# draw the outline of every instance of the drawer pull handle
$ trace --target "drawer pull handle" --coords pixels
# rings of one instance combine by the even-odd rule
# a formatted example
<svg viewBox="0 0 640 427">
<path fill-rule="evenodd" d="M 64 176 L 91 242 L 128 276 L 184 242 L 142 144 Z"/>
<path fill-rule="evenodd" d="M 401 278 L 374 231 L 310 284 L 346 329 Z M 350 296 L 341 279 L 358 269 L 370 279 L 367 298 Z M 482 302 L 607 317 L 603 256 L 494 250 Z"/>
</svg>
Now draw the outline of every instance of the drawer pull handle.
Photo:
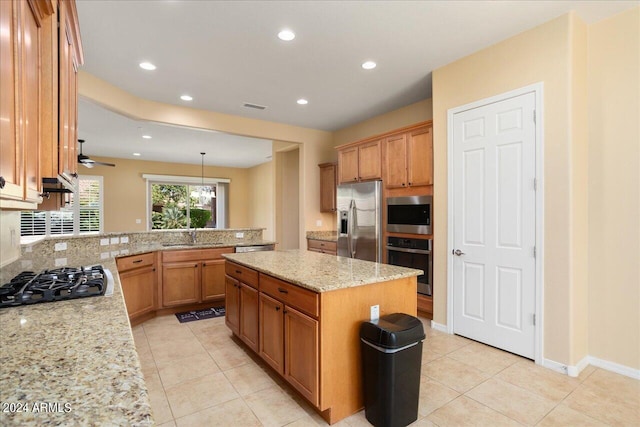
<svg viewBox="0 0 640 427">
<path fill-rule="evenodd" d="M 144 260 L 140 259 L 138 260 L 136 260 L 131 263 L 135 263 L 134 264 L 140 263 Z"/>
<path fill-rule="evenodd" d="M 235 270 L 235 273 L 238 274 L 242 274 L 242 271 L 238 270 Z"/>
<path fill-rule="evenodd" d="M 281 293 L 288 294 L 288 290 L 284 289 L 279 287 L 278 290 Z"/>
</svg>

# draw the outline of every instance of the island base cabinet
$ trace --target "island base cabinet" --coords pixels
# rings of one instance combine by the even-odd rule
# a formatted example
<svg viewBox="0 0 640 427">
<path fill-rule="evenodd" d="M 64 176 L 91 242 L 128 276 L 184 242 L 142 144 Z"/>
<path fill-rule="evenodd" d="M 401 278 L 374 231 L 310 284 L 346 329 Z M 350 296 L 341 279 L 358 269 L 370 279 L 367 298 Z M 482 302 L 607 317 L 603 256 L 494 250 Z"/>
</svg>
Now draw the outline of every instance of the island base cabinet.
<svg viewBox="0 0 640 427">
<path fill-rule="evenodd" d="M 319 375 L 318 355 L 319 349 L 319 332 L 318 321 L 288 306 L 285 306 L 284 321 L 284 330 L 285 366 L 284 375 L 286 380 L 294 387 L 311 403 L 315 406 L 319 405 L 318 393 Z"/>
<path fill-rule="evenodd" d="M 284 367 L 283 363 L 284 359 L 284 305 L 280 302 L 262 293 L 260 295 L 260 357 L 281 375 L 284 375 Z"/>
<path fill-rule="evenodd" d="M 239 324 L 240 302 L 240 289 L 239 282 L 231 277 L 225 275 L 225 322 L 227 326 L 235 335 L 239 335 Z"/>
<path fill-rule="evenodd" d="M 240 290 L 240 331 L 239 336 L 250 348 L 256 352 L 259 352 L 259 322 L 258 291 L 250 286 L 241 283 Z"/>
</svg>

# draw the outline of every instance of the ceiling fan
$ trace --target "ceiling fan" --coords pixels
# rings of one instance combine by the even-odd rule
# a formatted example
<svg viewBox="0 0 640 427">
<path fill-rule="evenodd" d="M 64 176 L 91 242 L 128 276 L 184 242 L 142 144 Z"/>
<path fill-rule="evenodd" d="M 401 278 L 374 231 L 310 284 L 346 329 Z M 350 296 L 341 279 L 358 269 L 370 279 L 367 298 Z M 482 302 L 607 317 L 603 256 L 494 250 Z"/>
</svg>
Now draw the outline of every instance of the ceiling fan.
<svg viewBox="0 0 640 427">
<path fill-rule="evenodd" d="M 80 139 L 78 141 L 80 145 L 80 152 L 78 155 L 78 163 L 83 165 L 88 168 L 92 168 L 97 165 L 115 167 L 116 165 L 112 163 L 102 162 L 96 161 L 91 159 L 90 157 L 83 154 L 83 149 L 82 147 L 85 141 L 86 140 Z"/>
</svg>

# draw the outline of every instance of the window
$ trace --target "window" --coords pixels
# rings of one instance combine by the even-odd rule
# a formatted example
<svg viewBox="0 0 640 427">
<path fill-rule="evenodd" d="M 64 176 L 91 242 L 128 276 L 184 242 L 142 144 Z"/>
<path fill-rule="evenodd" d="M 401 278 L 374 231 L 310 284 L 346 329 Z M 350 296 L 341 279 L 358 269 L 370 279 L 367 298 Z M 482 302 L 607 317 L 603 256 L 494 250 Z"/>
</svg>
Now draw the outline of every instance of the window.
<svg viewBox="0 0 640 427">
<path fill-rule="evenodd" d="M 226 211 L 228 192 L 228 179 L 145 175 L 148 183 L 149 217 L 149 229 L 168 229 L 207 228 L 226 228 Z"/>
<path fill-rule="evenodd" d="M 43 236 L 96 234 L 102 232 L 103 226 L 103 209 L 102 196 L 103 178 L 98 176 L 80 176 L 77 181 L 77 193 L 69 195 L 71 201 L 64 207 L 57 211 L 21 211 L 21 236 Z"/>
</svg>

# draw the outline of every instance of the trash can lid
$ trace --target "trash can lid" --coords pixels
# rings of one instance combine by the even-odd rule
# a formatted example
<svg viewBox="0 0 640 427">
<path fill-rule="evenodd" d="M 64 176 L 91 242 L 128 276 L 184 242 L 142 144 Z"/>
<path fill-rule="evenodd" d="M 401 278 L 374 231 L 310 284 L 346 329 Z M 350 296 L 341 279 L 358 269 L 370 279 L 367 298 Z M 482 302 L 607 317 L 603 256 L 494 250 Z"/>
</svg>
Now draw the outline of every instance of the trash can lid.
<svg viewBox="0 0 640 427">
<path fill-rule="evenodd" d="M 417 342 L 423 340 L 425 336 L 422 322 L 416 317 L 403 313 L 394 313 L 380 317 L 377 321 L 363 322 L 360 328 L 360 337 L 369 342 L 380 347 L 390 349 L 403 347 Z"/>
</svg>

